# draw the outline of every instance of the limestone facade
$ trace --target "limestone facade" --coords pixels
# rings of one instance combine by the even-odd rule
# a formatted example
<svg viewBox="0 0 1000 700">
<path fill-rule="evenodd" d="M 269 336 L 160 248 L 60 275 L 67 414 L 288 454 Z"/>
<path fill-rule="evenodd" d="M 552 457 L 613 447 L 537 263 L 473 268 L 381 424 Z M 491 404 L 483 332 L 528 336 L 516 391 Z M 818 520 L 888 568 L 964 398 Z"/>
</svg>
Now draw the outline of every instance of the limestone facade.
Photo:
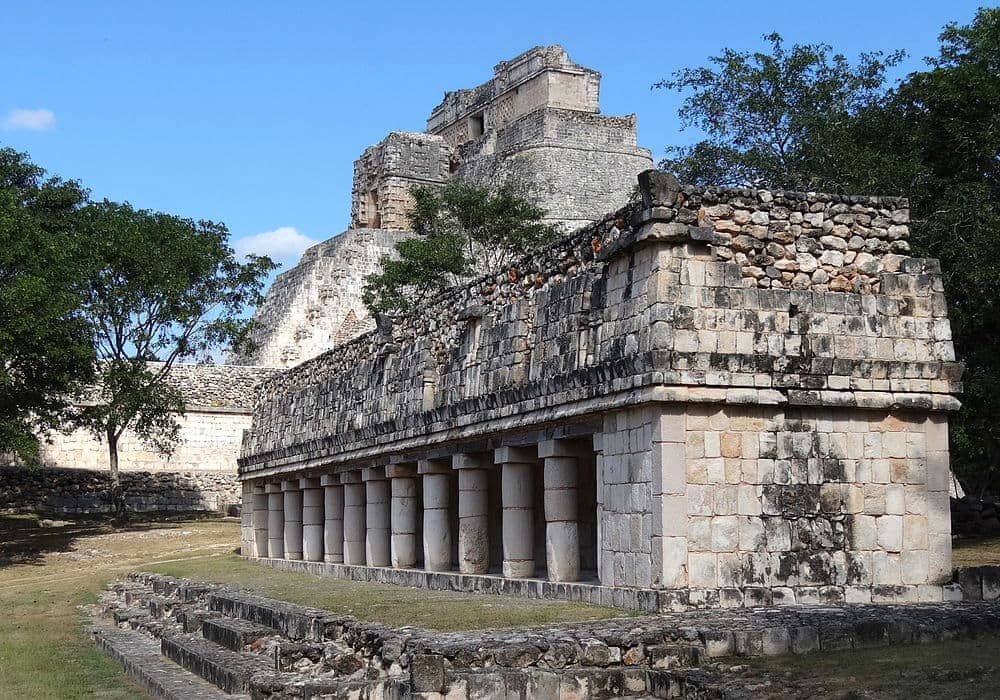
<svg viewBox="0 0 1000 700">
<path fill-rule="evenodd" d="M 427 133 L 439 135 L 455 150 L 453 171 L 456 176 L 479 181 L 498 182 L 510 179 L 521 185 L 540 202 L 548 221 L 564 226 L 567 230 L 593 222 L 627 201 L 634 188 L 636 174 L 652 166 L 650 152 L 636 145 L 636 115 L 612 116 L 599 114 L 600 72 L 574 63 L 561 46 L 538 46 L 495 66 L 493 78 L 477 87 L 449 92 L 427 120 Z"/>
<path fill-rule="evenodd" d="M 239 463 L 251 525 L 243 528 L 244 555 L 296 561 L 298 548 L 288 555 L 287 523 L 297 543 L 301 490 L 324 488 L 324 528 L 313 527 L 300 548 L 350 574 L 351 568 L 424 569 L 456 575 L 590 582 L 623 594 L 652 592 L 659 608 L 801 602 L 940 600 L 951 573 L 947 413 L 956 409 L 962 368 L 955 361 L 938 263 L 907 256 L 908 206 L 904 199 L 682 187 L 667 175 L 650 170 L 639 177 L 643 199 L 524 258 L 514 269 L 480 279 L 445 295 L 390 329 L 369 333 L 274 377 L 261 386 Z"/>
</svg>

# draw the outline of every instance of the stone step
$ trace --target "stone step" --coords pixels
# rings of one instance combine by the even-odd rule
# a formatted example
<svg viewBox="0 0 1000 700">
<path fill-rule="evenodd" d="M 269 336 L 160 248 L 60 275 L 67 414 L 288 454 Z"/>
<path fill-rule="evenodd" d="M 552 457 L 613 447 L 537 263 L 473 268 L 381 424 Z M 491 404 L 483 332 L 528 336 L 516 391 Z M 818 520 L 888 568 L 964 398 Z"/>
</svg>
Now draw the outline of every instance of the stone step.
<svg viewBox="0 0 1000 700">
<path fill-rule="evenodd" d="M 244 620 L 225 617 L 218 617 L 209 619 L 204 619 L 201 624 L 201 631 L 204 638 L 232 651 L 243 651 L 246 647 L 263 638 L 272 637 L 277 634 L 275 629 Z"/>
<path fill-rule="evenodd" d="M 288 639 L 295 640 L 323 641 L 326 625 L 332 621 L 341 621 L 342 617 L 334 617 L 327 611 L 302 606 L 258 596 L 233 592 L 217 592 L 208 595 L 208 608 L 223 615 L 259 624 L 272 628 Z"/>
<path fill-rule="evenodd" d="M 151 696 L 160 700 L 234 700 L 235 696 L 226 693 L 162 656 L 160 642 L 140 632 L 129 630 L 122 630 L 102 622 L 96 622 L 91 629 L 97 646 L 121 665 L 129 676 Z"/>
<path fill-rule="evenodd" d="M 161 639 L 161 653 L 169 659 L 189 671 L 197 675 L 228 693 L 249 693 L 251 680 L 257 675 L 273 673 L 274 661 L 254 654 L 235 652 L 224 648 L 200 636 L 192 634 L 179 634 Z"/>
<path fill-rule="evenodd" d="M 147 603 L 150 615 L 154 618 L 158 619 L 162 619 L 170 615 L 173 610 L 182 603 L 176 599 L 157 595 L 149 596 Z"/>
<path fill-rule="evenodd" d="M 150 618 L 150 613 L 148 607 L 127 607 L 115 609 L 111 612 L 111 616 L 116 624 L 128 623 L 134 619 L 146 619 Z"/>
</svg>

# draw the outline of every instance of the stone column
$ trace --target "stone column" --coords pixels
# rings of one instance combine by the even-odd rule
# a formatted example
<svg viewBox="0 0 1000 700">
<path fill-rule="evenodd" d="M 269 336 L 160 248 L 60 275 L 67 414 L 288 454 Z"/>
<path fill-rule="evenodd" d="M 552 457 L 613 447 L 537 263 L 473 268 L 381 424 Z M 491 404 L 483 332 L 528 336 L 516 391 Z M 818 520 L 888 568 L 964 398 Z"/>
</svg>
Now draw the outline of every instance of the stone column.
<svg viewBox="0 0 1000 700">
<path fill-rule="evenodd" d="M 341 485 L 339 475 L 326 475 L 320 478 L 324 493 L 324 561 L 328 563 L 344 563 L 344 486 Z"/>
<path fill-rule="evenodd" d="M 302 531 L 302 493 L 299 488 L 299 479 L 282 481 L 282 489 L 284 496 L 284 557 L 289 560 L 301 560 L 303 552 Z"/>
<path fill-rule="evenodd" d="M 280 482 L 270 483 L 265 486 L 268 502 L 268 557 L 280 559 L 284 557 L 284 502 Z"/>
<path fill-rule="evenodd" d="M 536 468 L 537 454 L 535 447 L 519 447 L 500 447 L 494 451 L 495 462 L 501 467 L 501 498 L 502 504 L 503 576 L 509 578 L 532 578 L 535 572 L 534 535 L 534 472 Z"/>
<path fill-rule="evenodd" d="M 603 450 L 603 433 L 596 433 L 593 437 L 593 443 L 596 459 L 596 515 L 595 519 L 596 541 L 595 555 L 598 581 L 602 581 L 603 568 L 604 524 L 604 473 Z"/>
<path fill-rule="evenodd" d="M 453 456 L 453 468 L 458 470 L 459 484 L 459 522 L 458 547 L 459 569 L 461 573 L 472 574 L 484 574 L 489 572 L 489 547 L 488 518 L 489 496 L 489 474 L 486 468 L 493 465 L 488 453 L 463 453 Z"/>
<path fill-rule="evenodd" d="M 255 483 L 253 487 L 254 508 L 253 513 L 254 543 L 254 557 L 268 557 L 268 497 L 263 483 Z"/>
<path fill-rule="evenodd" d="M 344 519 L 343 523 L 344 535 L 344 563 L 355 565 L 364 565 L 366 561 L 365 551 L 366 503 L 365 485 L 361 480 L 360 472 L 355 471 L 341 474 L 341 480 L 344 485 Z"/>
<path fill-rule="evenodd" d="M 433 459 L 418 461 L 418 471 L 422 476 L 423 500 L 423 528 L 424 566 L 427 571 L 450 571 L 452 566 L 451 551 L 451 538 L 449 508 L 449 487 L 451 471 L 450 460 Z"/>
<path fill-rule="evenodd" d="M 319 478 L 304 478 L 299 481 L 302 492 L 302 537 L 303 557 L 304 561 L 319 562 L 324 560 L 324 492 L 321 486 Z"/>
<path fill-rule="evenodd" d="M 393 568 L 412 568 L 417 562 L 417 484 L 415 464 L 391 464 L 386 469 L 386 475 L 390 478 L 391 490 L 391 506 L 390 510 L 391 532 L 391 564 Z"/>
<path fill-rule="evenodd" d="M 385 467 L 364 469 L 364 475 L 366 494 L 366 560 L 368 566 L 383 567 L 390 565 L 389 483 L 385 477 Z"/>
<path fill-rule="evenodd" d="M 253 556 L 254 546 L 253 523 L 253 512 L 255 504 L 252 483 L 248 480 L 241 481 L 240 538 L 240 554 L 243 556 Z"/>
<path fill-rule="evenodd" d="M 546 557 L 549 580 L 560 582 L 578 581 L 580 574 L 580 553 L 578 519 L 578 448 L 575 443 L 565 440 L 548 440 L 538 444 L 538 456 L 544 460 L 544 503 L 546 526 Z"/>
</svg>

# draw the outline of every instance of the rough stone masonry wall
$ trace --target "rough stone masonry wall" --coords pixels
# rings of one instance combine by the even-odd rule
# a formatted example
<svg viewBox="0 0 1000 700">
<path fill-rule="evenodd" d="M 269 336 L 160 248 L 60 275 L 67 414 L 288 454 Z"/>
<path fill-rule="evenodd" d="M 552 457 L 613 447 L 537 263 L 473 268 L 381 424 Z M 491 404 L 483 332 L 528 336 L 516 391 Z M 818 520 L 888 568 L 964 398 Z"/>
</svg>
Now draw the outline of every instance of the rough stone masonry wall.
<svg viewBox="0 0 1000 700">
<path fill-rule="evenodd" d="M 110 513 L 110 478 L 107 472 L 79 469 L 0 467 L 0 512 L 16 512 L 70 515 Z M 121 477 L 125 498 L 131 512 L 190 512 L 199 511 L 222 512 L 230 505 L 240 504 L 240 485 L 234 473 L 186 471 L 182 472 L 124 472 Z"/>
<path fill-rule="evenodd" d="M 388 457 L 473 440 L 499 441 L 519 433 L 575 423 L 594 436 L 599 455 L 600 576 L 606 586 L 671 588 L 691 604 L 749 604 L 789 595 L 811 600 L 939 597 L 942 570 L 948 567 L 946 411 L 955 409 L 961 369 L 954 357 L 937 263 L 901 255 L 906 232 L 881 223 L 905 218 L 906 200 L 688 188 L 630 208 L 526 258 L 510 270 L 452 291 L 394 327 L 392 337 L 371 334 L 306 363 L 264 385 L 240 463 L 243 478 L 363 466 Z M 737 250 L 737 237 L 727 230 L 741 205 L 769 213 L 751 233 L 764 244 L 759 255 L 779 260 L 766 247 L 790 235 L 781 258 L 826 236 L 826 220 L 864 241 L 871 258 L 818 255 L 829 280 L 798 289 L 780 271 L 763 286 L 753 272 L 761 262 Z M 771 204 L 821 210 L 823 222 L 795 229 Z M 734 210 L 730 220 L 707 213 L 722 198 Z M 857 209 L 852 223 L 833 223 L 842 205 Z M 835 279 L 843 279 L 850 291 L 832 291 Z"/>
<path fill-rule="evenodd" d="M 840 294 L 819 283 L 807 290 L 784 289 L 780 276 L 761 289 L 749 258 L 741 263 L 729 231 L 696 227 L 697 246 L 679 241 L 676 254 L 665 265 L 662 297 L 644 305 L 640 327 L 626 328 L 623 320 L 635 314 L 618 308 L 606 295 L 630 298 L 642 291 L 633 258 L 626 254 L 609 259 L 617 246 L 627 247 L 633 229 L 614 225 L 641 212 L 637 203 L 524 258 L 511 269 L 449 291 L 426 307 L 394 324 L 391 338 L 371 332 L 261 384 L 262 400 L 256 403 L 255 426 L 245 447 L 247 464 L 261 460 L 270 449 L 307 449 L 308 441 L 338 434 L 341 445 L 359 428 L 373 431 L 402 429 L 427 409 L 458 409 L 447 375 L 487 372 L 487 380 L 476 383 L 476 397 L 490 396 L 505 387 L 524 383 L 532 370 L 539 380 L 605 364 L 607 375 L 643 370 L 652 349 L 665 352 L 657 383 L 731 388 L 732 400 L 846 405 L 879 408 L 902 402 L 912 409 L 946 409 L 958 406 L 948 395 L 960 388 L 961 366 L 955 362 L 938 263 L 876 250 L 870 277 L 853 263 L 829 264 L 829 275 L 850 280 L 859 290 Z M 662 216 L 675 222 L 707 220 L 705 209 L 721 196 L 766 206 L 777 198 L 770 191 L 685 189 L 679 206 L 663 208 Z M 809 200 L 823 201 L 824 217 L 832 220 L 834 207 L 850 200 L 885 219 L 907 211 L 906 200 L 778 193 L 779 202 L 793 198 L 810 208 Z M 756 232 L 762 241 L 784 236 L 787 227 L 778 219 Z M 854 223 L 851 230 L 880 247 L 882 231 Z M 473 326 L 488 340 L 473 347 L 467 342 Z M 818 240 L 823 227 L 799 231 L 798 236 Z M 296 422 L 294 414 L 311 417 Z"/>
<path fill-rule="evenodd" d="M 408 214 L 413 202 L 410 190 L 414 185 L 434 185 L 443 183 L 449 176 L 451 150 L 440 136 L 420 133 L 394 131 L 379 143 L 366 149 L 354 165 L 351 212 L 351 228 L 360 228 L 406 230 L 410 228 Z"/>
</svg>

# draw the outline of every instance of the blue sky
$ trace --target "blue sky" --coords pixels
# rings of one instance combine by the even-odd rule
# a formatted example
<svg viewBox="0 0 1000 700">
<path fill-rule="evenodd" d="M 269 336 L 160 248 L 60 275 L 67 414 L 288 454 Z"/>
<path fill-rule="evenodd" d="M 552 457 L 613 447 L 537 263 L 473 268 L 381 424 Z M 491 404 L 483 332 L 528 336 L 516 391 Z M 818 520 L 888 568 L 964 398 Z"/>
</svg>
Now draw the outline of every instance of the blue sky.
<svg viewBox="0 0 1000 700">
<path fill-rule="evenodd" d="M 291 265 L 304 245 L 339 233 L 347 224 L 353 159 L 392 129 L 422 130 L 427 115 L 446 90 L 472 86 L 489 78 L 494 64 L 536 44 L 561 43 L 575 61 L 603 72 L 601 103 L 605 114 L 637 113 L 640 143 L 659 157 L 666 145 L 691 141 L 697 134 L 679 132 L 675 113 L 681 97 L 648 87 L 680 67 L 699 65 L 722 48 L 754 49 L 762 46 L 761 34 L 778 30 L 790 42 L 827 42 L 851 57 L 862 51 L 905 49 L 911 54 L 900 74 L 919 68 L 923 57 L 936 51 L 938 31 L 947 21 L 969 22 L 980 3 L 927 1 L 811 3 L 525 2 L 231 2 L 20 2 L 5 0 L 2 9 L 0 144 L 26 151 L 50 172 L 82 180 L 95 195 L 191 217 L 225 221 L 236 242 L 254 240 Z"/>
</svg>

